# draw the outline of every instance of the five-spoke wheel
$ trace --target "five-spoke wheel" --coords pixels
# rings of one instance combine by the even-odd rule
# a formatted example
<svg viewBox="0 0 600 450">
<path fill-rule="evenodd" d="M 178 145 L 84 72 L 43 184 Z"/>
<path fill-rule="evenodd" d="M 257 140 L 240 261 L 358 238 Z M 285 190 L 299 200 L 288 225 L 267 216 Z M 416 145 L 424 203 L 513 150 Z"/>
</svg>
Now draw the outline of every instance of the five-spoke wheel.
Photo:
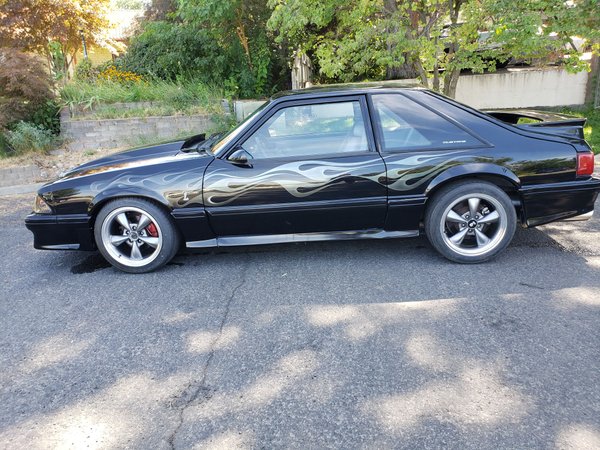
<svg viewBox="0 0 600 450">
<path fill-rule="evenodd" d="M 114 210 L 107 216 L 102 225 L 102 239 L 105 247 L 112 257 L 129 266 L 136 267 L 146 265 L 157 257 L 162 246 L 162 232 L 155 219 L 148 213 L 134 207 L 122 207 Z"/>
<path fill-rule="evenodd" d="M 153 270 L 169 261 L 174 255 L 177 250 L 177 237 L 175 229 L 170 219 L 162 209 L 150 202 L 144 200 L 131 198 L 127 199 L 117 200 L 106 205 L 100 212 L 96 220 L 95 231 L 96 242 L 101 252 L 109 262 L 118 268 L 130 272 L 140 273 Z"/>
<path fill-rule="evenodd" d="M 486 182 L 467 181 L 450 186 L 439 192 L 433 199 L 427 210 L 425 225 L 428 238 L 432 244 L 438 251 L 451 260 L 466 263 L 473 263 L 487 260 L 494 256 L 507 246 L 513 237 L 516 226 L 516 212 L 507 194 L 496 186 Z"/>
</svg>

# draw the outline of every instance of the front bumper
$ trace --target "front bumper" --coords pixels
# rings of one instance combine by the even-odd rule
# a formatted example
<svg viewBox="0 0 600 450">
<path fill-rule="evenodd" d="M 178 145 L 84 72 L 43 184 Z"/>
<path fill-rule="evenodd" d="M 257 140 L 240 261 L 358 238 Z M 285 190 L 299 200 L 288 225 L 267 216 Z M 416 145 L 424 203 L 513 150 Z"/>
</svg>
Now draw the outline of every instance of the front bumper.
<svg viewBox="0 0 600 450">
<path fill-rule="evenodd" d="M 523 207 L 523 211 L 526 225 L 531 227 L 551 222 L 572 219 L 576 221 L 578 216 L 583 216 L 578 220 L 585 220 L 586 214 L 593 213 L 595 202 L 600 191 L 600 179 L 592 178 L 586 180 L 542 185 L 524 186 L 520 191 Z"/>
<path fill-rule="evenodd" d="M 25 222 L 26 227 L 34 234 L 34 248 L 39 249 L 80 250 L 92 250 L 96 249 L 93 237 L 93 231 L 90 220 L 90 217 L 84 214 L 64 215 L 40 214 L 32 213 L 26 217 Z"/>
</svg>

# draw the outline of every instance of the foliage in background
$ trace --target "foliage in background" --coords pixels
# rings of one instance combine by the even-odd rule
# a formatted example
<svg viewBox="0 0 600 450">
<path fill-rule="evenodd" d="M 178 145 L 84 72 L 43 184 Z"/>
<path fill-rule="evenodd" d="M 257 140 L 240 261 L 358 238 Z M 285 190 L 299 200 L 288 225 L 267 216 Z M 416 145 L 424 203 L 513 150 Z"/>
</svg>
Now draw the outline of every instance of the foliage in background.
<svg viewBox="0 0 600 450">
<path fill-rule="evenodd" d="M 113 8 L 127 10 L 140 10 L 145 8 L 148 6 L 148 2 L 145 0 L 111 0 L 111 5 Z"/>
<path fill-rule="evenodd" d="M 575 71 L 588 69 L 588 63 L 580 60 L 581 51 L 572 44 L 571 36 L 581 36 L 596 44 L 600 37 L 600 17 L 597 0 L 540 0 L 521 2 L 510 0 L 425 0 L 421 1 L 393 0 L 365 0 L 349 3 L 345 0 L 267 0 L 273 11 L 268 23 L 278 42 L 287 47 L 290 54 L 296 48 L 314 58 L 322 76 L 330 80 L 349 81 L 367 78 L 403 78 L 418 76 L 424 84 L 448 94 L 453 97 L 460 71 L 467 68 L 475 72 L 495 70 L 497 63 L 504 63 L 510 56 L 529 60 L 554 54 L 564 56 L 567 67 Z"/>
<path fill-rule="evenodd" d="M 133 38 L 127 52 L 119 63 L 123 69 L 168 80 L 183 78 L 198 79 L 210 84 L 218 84 L 224 87 L 228 96 L 257 97 L 268 95 L 282 88 L 287 76 L 286 57 L 279 46 L 274 45 L 265 24 L 271 13 L 264 0 L 180 0 L 172 12 L 162 11 L 160 15 L 164 20 L 144 22 L 139 34 Z"/>
<path fill-rule="evenodd" d="M 172 108 L 174 112 L 183 111 L 191 107 L 201 107 L 210 112 L 219 110 L 223 94 L 222 90 L 214 86 L 209 85 L 197 80 L 190 80 L 168 81 L 155 79 L 155 80 L 124 83 L 108 80 L 87 81 L 81 80 L 74 80 L 61 89 L 61 98 L 64 105 L 91 108 L 101 103 L 106 104 L 126 102 L 160 102 L 163 106 Z"/>
<path fill-rule="evenodd" d="M 235 81 L 241 97 L 265 95 L 273 84 L 272 72 L 275 61 L 272 57 L 271 46 L 266 27 L 266 23 L 271 12 L 264 0 L 178 0 L 178 13 L 183 21 L 207 33 L 208 37 L 216 42 L 220 52 L 233 62 L 227 68 L 229 75 L 226 79 Z"/>
<path fill-rule="evenodd" d="M 3 133 L 4 149 L 0 149 L 0 155 L 2 152 L 6 156 L 14 156 L 23 154 L 31 151 L 40 152 L 46 152 L 52 149 L 58 139 L 51 131 L 39 125 L 21 121 L 16 124 L 12 129 Z"/>
<path fill-rule="evenodd" d="M 587 118 L 586 124 L 584 128 L 584 135 L 586 140 L 590 145 L 596 155 L 600 154 L 600 109 L 596 109 L 590 107 L 583 109 L 557 108 L 561 113 L 573 115 L 579 117 L 583 117 Z M 597 157 L 596 160 L 600 162 Z"/>
<path fill-rule="evenodd" d="M 205 81 L 213 81 L 224 77 L 227 60 L 226 55 L 220 55 L 218 45 L 205 33 L 191 26 L 173 22 L 160 21 L 156 22 L 145 22 L 140 33 L 131 40 L 127 53 L 118 62 L 121 68 L 146 76 L 160 78 L 166 80 L 175 80 L 180 77 L 194 78 Z"/>
<path fill-rule="evenodd" d="M 113 44 L 106 36 L 105 32 L 108 27 L 107 10 L 109 0 L 87 0 L 83 2 L 76 0 L 2 0 L 0 4 L 0 47 L 14 47 L 25 51 L 38 53 L 45 56 L 50 67 L 57 62 L 55 60 L 60 54 L 63 73 L 67 73 L 74 60 L 75 54 L 82 44 L 80 29 L 84 34 L 88 45 L 95 44 L 101 46 L 109 46 Z"/>
<path fill-rule="evenodd" d="M 41 123 L 52 120 L 44 115 L 52 115 L 52 101 L 54 97 L 51 80 L 49 76 L 43 67 L 43 63 L 39 57 L 8 48 L 0 48 L 0 129 L 8 127 L 11 123 L 21 120 L 35 120 Z"/>
</svg>

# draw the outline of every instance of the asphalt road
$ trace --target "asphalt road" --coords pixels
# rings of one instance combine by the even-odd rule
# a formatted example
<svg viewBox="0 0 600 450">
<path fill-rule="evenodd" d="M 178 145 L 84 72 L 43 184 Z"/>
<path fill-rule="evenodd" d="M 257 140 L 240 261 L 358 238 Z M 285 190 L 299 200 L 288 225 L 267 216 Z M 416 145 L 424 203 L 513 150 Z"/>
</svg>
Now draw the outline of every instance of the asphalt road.
<svg viewBox="0 0 600 450">
<path fill-rule="evenodd" d="M 0 448 L 391 448 L 600 448 L 600 219 L 519 231 L 512 246 L 494 262 L 473 266 L 454 265 L 438 256 L 423 238 L 405 240 L 317 243 L 248 248 L 225 252 L 178 256 L 173 263 L 157 273 L 129 276 L 107 267 L 96 254 L 36 251 L 22 221 L 32 201 L 29 196 L 0 197 Z"/>
</svg>

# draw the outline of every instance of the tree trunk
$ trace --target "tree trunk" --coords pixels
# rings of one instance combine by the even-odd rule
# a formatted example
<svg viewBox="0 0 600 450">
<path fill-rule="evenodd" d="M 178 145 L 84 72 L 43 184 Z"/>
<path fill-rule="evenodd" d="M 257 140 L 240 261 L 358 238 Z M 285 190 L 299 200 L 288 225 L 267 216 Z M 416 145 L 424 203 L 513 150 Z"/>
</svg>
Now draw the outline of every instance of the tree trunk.
<svg viewBox="0 0 600 450">
<path fill-rule="evenodd" d="M 387 67 L 386 72 L 386 79 L 390 80 L 393 79 L 407 79 L 416 78 L 420 75 L 413 65 L 408 62 L 408 54 L 405 54 L 405 62 L 398 66 L 391 67 Z"/>
<path fill-rule="evenodd" d="M 444 79 L 444 84 L 443 93 L 449 97 L 454 98 L 456 94 L 456 90 L 460 73 L 460 69 L 454 69 L 446 72 Z"/>
<path fill-rule="evenodd" d="M 417 72 L 421 81 L 421 82 L 424 86 L 428 88 L 430 87 L 429 83 L 429 79 L 425 70 L 421 62 L 418 58 L 418 57 L 414 59 L 413 66 Z"/>
</svg>

